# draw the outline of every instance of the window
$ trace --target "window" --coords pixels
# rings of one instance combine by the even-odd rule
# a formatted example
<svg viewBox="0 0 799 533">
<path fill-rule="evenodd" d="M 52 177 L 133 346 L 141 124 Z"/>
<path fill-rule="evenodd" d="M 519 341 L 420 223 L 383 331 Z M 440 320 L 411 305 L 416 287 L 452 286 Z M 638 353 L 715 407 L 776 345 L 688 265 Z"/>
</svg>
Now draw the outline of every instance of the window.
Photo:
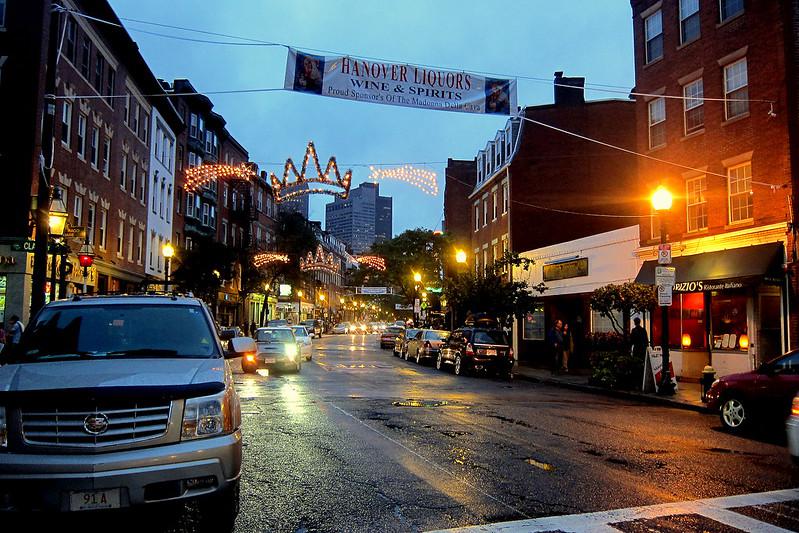
<svg viewBox="0 0 799 533">
<path fill-rule="evenodd" d="M 142 168 L 139 184 L 139 199 L 140 203 L 144 204 L 145 199 L 146 177 L 146 173 Z"/>
<path fill-rule="evenodd" d="M 744 0 L 720 0 L 720 22 L 724 22 L 730 18 L 739 14 L 744 11 Z"/>
<path fill-rule="evenodd" d="M 140 138 L 146 146 L 149 144 L 149 139 L 148 135 L 149 131 L 149 123 L 150 117 L 147 113 L 143 114 L 140 132 L 141 133 Z"/>
<path fill-rule="evenodd" d="M 76 194 L 74 198 L 73 211 L 73 226 L 82 226 L 83 202 L 82 204 L 83 197 Z"/>
<path fill-rule="evenodd" d="M 103 174 L 106 178 L 110 178 L 110 160 L 111 142 L 111 138 L 105 137 L 103 145 Z"/>
<path fill-rule="evenodd" d="M 157 203 L 158 185 L 158 178 L 156 173 L 153 180 L 153 185 L 151 189 L 152 193 L 152 197 L 151 206 L 153 214 L 157 214 L 156 203 Z"/>
<path fill-rule="evenodd" d="M 72 102 L 65 100 L 62 107 L 61 128 L 61 142 L 65 147 L 69 148 L 71 135 L 72 113 Z"/>
<path fill-rule="evenodd" d="M 107 210 L 100 208 L 99 233 L 99 240 L 98 244 L 101 249 L 105 249 L 107 242 L 107 222 L 108 214 Z"/>
<path fill-rule="evenodd" d="M 210 226 L 215 229 L 216 227 L 216 211 L 214 206 L 210 206 Z"/>
<path fill-rule="evenodd" d="M 657 98 L 649 102 L 648 106 L 649 114 L 649 148 L 651 149 L 662 146 L 666 144 L 665 105 L 665 98 Z"/>
<path fill-rule="evenodd" d="M 121 159 L 120 168 L 120 188 L 124 191 L 128 190 L 127 189 L 127 154 L 123 154 Z"/>
<path fill-rule="evenodd" d="M 90 161 L 91 165 L 94 169 L 98 168 L 99 151 L 100 133 L 99 128 L 93 126 L 92 130 L 92 134 L 90 152 Z"/>
<path fill-rule="evenodd" d="M 95 244 L 95 230 L 96 208 L 96 204 L 89 202 L 87 209 L 87 220 L 86 225 L 87 237 L 89 244 Z"/>
<path fill-rule="evenodd" d="M 182 146 L 178 146 L 177 151 L 177 169 L 179 170 L 183 170 L 184 162 L 184 151 Z"/>
<path fill-rule="evenodd" d="M 257 209 L 260 213 L 263 209 L 263 191 L 259 189 L 257 197 Z"/>
<path fill-rule="evenodd" d="M 156 237 L 155 231 L 151 231 L 150 240 L 148 259 L 149 268 L 153 269 L 155 264 L 154 261 L 156 245 L 155 243 Z"/>
<path fill-rule="evenodd" d="M 136 187 L 138 171 L 138 167 L 136 163 L 132 164 L 132 169 L 130 173 L 130 192 L 132 197 L 135 198 L 136 196 Z"/>
<path fill-rule="evenodd" d="M 87 117 L 82 114 L 78 114 L 77 133 L 77 154 L 80 159 L 85 159 L 86 149 L 86 137 Z"/>
<path fill-rule="evenodd" d="M 105 91 L 106 101 L 108 102 L 109 106 L 113 108 L 115 99 L 113 96 L 115 95 L 115 70 L 109 66 L 107 70 L 106 83 Z"/>
<path fill-rule="evenodd" d="M 187 236 L 185 239 L 185 248 L 188 250 L 192 250 L 193 248 L 193 242 L 192 238 Z"/>
<path fill-rule="evenodd" d="M 747 163 L 742 165 L 734 167 L 728 169 L 729 185 L 729 203 L 730 223 L 745 221 L 753 218 L 753 204 L 751 176 L 751 163 Z"/>
<path fill-rule="evenodd" d="M 496 220 L 498 216 L 498 210 L 497 191 L 493 189 L 492 194 L 492 200 L 493 216 L 492 220 Z"/>
<path fill-rule="evenodd" d="M 645 63 L 648 64 L 658 59 L 662 58 L 663 54 L 662 12 L 659 10 L 644 19 L 645 39 L 645 49 L 646 59 Z"/>
<path fill-rule="evenodd" d="M 484 164 L 483 162 L 484 154 L 481 150 L 477 157 L 477 180 L 478 184 L 482 182 L 484 177 L 483 172 Z"/>
<path fill-rule="evenodd" d="M 720 291 L 713 295 L 711 302 L 711 325 L 714 350 L 746 350 L 740 347 L 740 336 L 748 334 L 747 323 L 747 305 L 748 297 L 745 292 L 729 291 Z"/>
<path fill-rule="evenodd" d="M 170 184 L 167 190 L 166 209 L 166 219 L 168 223 L 170 221 L 172 198 L 172 185 Z"/>
<path fill-rule="evenodd" d="M 480 229 L 480 213 L 479 202 L 474 204 L 474 230 L 477 231 Z"/>
<path fill-rule="evenodd" d="M 127 260 L 131 262 L 133 261 L 134 245 L 134 237 L 135 229 L 133 225 L 129 225 L 128 238 Z"/>
<path fill-rule="evenodd" d="M 488 221 L 488 199 L 487 197 L 483 197 L 482 201 L 483 215 L 483 224 L 481 224 L 485 227 L 487 225 Z"/>
<path fill-rule="evenodd" d="M 139 134 L 139 124 L 140 104 L 135 100 L 132 110 L 132 114 L 131 119 L 129 125 L 134 133 Z"/>
<path fill-rule="evenodd" d="M 138 235 L 136 255 L 137 259 L 136 260 L 138 264 L 142 264 L 143 252 L 143 247 L 144 231 L 139 229 Z"/>
<path fill-rule="evenodd" d="M 190 151 L 188 157 L 188 167 L 190 168 L 201 165 L 202 161 L 200 157 L 198 157 L 195 153 Z"/>
<path fill-rule="evenodd" d="M 479 275 L 481 269 L 480 268 L 480 250 L 475 248 L 474 252 L 475 272 L 476 275 Z"/>
<path fill-rule="evenodd" d="M 482 263 L 483 265 L 484 270 L 488 271 L 489 265 L 489 260 L 488 249 L 484 248 L 482 253 L 483 259 Z"/>
<path fill-rule="evenodd" d="M 77 25 L 75 20 L 69 15 L 66 20 L 66 25 L 64 37 L 64 46 L 63 44 L 64 55 L 71 63 L 75 64 L 77 49 Z M 0 27 L 3 26 L 2 20 L 5 3 L 5 0 L 0 0 Z"/>
<path fill-rule="evenodd" d="M 164 218 L 164 207 L 166 199 L 166 182 L 162 181 L 160 190 L 159 207 L 159 213 L 158 213 L 161 218 Z"/>
<path fill-rule="evenodd" d="M 704 124 L 703 89 L 703 81 L 701 78 L 688 84 L 683 87 L 685 132 L 686 135 L 702 129 Z"/>
<path fill-rule="evenodd" d="M 189 136 L 194 138 L 198 138 L 198 115 L 194 113 L 191 113 L 190 118 Z"/>
<path fill-rule="evenodd" d="M 228 238 L 227 232 L 228 230 L 228 224 L 226 220 L 221 221 L 221 229 L 222 243 L 227 246 Z"/>
<path fill-rule="evenodd" d="M 724 67 L 725 112 L 727 120 L 746 114 L 748 111 L 748 85 L 747 62 L 746 58 L 742 59 Z"/>
<path fill-rule="evenodd" d="M 700 0 L 680 0 L 679 5 L 680 20 L 681 42 L 683 44 L 696 40 L 700 37 L 699 1 Z"/>
<path fill-rule="evenodd" d="M 124 245 L 123 240 L 125 228 L 124 220 L 119 220 L 117 239 L 117 257 L 123 258 Z"/>
<path fill-rule="evenodd" d="M 80 71 L 83 77 L 88 81 L 90 76 L 91 62 L 91 42 L 88 36 L 85 36 L 82 42 L 81 51 L 81 60 Z"/>
<path fill-rule="evenodd" d="M 232 247 L 235 247 L 236 243 L 236 225 L 232 223 L 231 228 L 231 243 L 230 243 Z"/>
<path fill-rule="evenodd" d="M 493 151 L 492 153 L 493 144 L 489 143 L 486 148 L 485 152 L 484 163 L 484 177 L 487 178 L 491 175 L 491 168 L 493 157 Z"/>
<path fill-rule="evenodd" d="M 97 51 L 95 59 L 94 80 L 93 84 L 95 89 L 99 92 L 103 90 L 103 85 L 105 69 L 105 60 L 103 56 Z"/>
<path fill-rule="evenodd" d="M 186 216 L 193 217 L 194 215 L 194 193 L 187 193 L 186 198 Z"/>
<path fill-rule="evenodd" d="M 527 312 L 523 318 L 523 340 L 545 340 L 545 333 L 546 335 L 544 309 L 543 304 L 537 304 L 534 308 Z"/>
<path fill-rule="evenodd" d="M 500 133 L 495 141 L 494 148 L 494 153 L 495 159 L 494 164 L 497 169 L 502 165 L 503 143 L 502 137 L 502 133 Z"/>
<path fill-rule="evenodd" d="M 510 123 L 506 128 L 504 136 L 505 148 L 505 158 L 507 162 L 510 158 L 512 153 L 512 127 Z"/>
<path fill-rule="evenodd" d="M 125 104 L 124 113 L 124 122 L 126 125 L 130 125 L 130 100 L 131 96 L 129 91 L 127 91 L 124 100 L 124 106 Z"/>
<path fill-rule="evenodd" d="M 502 183 L 502 193 L 503 209 L 502 213 L 504 214 L 508 212 L 509 202 L 509 190 L 508 188 L 509 186 L 507 181 Z"/>
<path fill-rule="evenodd" d="M 701 176 L 686 180 L 687 225 L 689 232 L 702 230 L 708 228 L 708 221 L 705 195 L 707 188 L 706 176 Z"/>
<path fill-rule="evenodd" d="M 209 226 L 209 204 L 203 202 L 202 207 L 202 224 L 205 226 Z"/>
<path fill-rule="evenodd" d="M 216 136 L 214 132 L 208 131 L 206 134 L 205 148 L 207 153 L 217 155 L 217 147 Z"/>
</svg>

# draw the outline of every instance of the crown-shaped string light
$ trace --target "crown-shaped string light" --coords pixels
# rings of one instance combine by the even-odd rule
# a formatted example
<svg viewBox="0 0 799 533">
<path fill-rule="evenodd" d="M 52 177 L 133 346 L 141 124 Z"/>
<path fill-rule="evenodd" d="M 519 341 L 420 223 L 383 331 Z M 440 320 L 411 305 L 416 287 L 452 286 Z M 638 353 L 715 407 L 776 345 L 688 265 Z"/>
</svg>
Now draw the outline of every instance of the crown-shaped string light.
<svg viewBox="0 0 799 533">
<path fill-rule="evenodd" d="M 368 179 L 376 182 L 382 180 L 391 179 L 404 182 L 416 187 L 426 194 L 433 196 L 437 196 L 439 191 L 435 172 L 416 167 L 407 164 L 402 166 L 390 168 L 378 168 L 370 166 L 371 173 Z"/>
<path fill-rule="evenodd" d="M 378 256 L 370 255 L 356 256 L 355 259 L 356 261 L 361 264 L 378 271 L 386 271 L 386 263 L 384 258 Z"/>
<path fill-rule="evenodd" d="M 317 245 L 316 254 L 312 254 L 309 250 L 305 258 L 300 258 L 300 269 L 303 271 L 324 271 L 334 273 L 338 273 L 338 265 L 332 252 L 326 253 L 321 245 Z"/>
<path fill-rule="evenodd" d="M 286 160 L 282 181 L 273 173 L 270 174 L 270 179 L 274 193 L 274 199 L 278 203 L 306 194 L 327 194 L 346 199 L 349 194 L 352 176 L 352 170 L 347 170 L 342 178 L 338 168 L 335 157 L 330 157 L 324 172 L 322 171 L 313 142 L 309 142 L 307 146 L 300 172 L 298 172 L 291 158 Z M 312 158 L 317 177 L 306 177 L 307 165 Z M 308 183 L 315 183 L 338 188 L 337 190 L 318 187 L 309 187 Z M 295 181 L 288 181 L 290 173 L 294 175 Z M 335 181 L 330 178 L 331 169 L 334 173 Z"/>
<path fill-rule="evenodd" d="M 232 179 L 249 181 L 256 175 L 252 168 L 248 163 L 242 163 L 239 165 L 215 164 L 205 164 L 198 166 L 188 168 L 185 172 L 186 181 L 185 179 L 184 189 L 188 192 L 192 192 L 209 183 L 215 180 Z"/>
<path fill-rule="evenodd" d="M 287 254 L 278 253 L 274 252 L 266 252 L 257 254 L 253 258 L 253 262 L 256 267 L 260 268 L 269 264 L 276 263 L 289 263 L 289 258 Z"/>
</svg>

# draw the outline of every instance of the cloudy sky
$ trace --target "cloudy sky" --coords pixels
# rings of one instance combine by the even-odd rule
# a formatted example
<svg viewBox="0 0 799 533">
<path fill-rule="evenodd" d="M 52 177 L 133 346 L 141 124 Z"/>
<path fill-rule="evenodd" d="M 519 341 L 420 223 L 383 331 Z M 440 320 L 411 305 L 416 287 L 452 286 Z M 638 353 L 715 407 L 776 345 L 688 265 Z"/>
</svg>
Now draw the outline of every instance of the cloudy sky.
<svg viewBox="0 0 799 533">
<path fill-rule="evenodd" d="M 431 65 L 456 70 L 488 72 L 542 78 L 538 81 L 519 79 L 518 100 L 522 106 L 552 103 L 552 73 L 561 70 L 567 75 L 586 76 L 587 82 L 629 88 L 634 84 L 630 4 L 625 0 L 506 0 L 499 2 L 464 0 L 345 1 L 341 0 L 110 0 L 119 17 L 235 35 L 286 44 L 301 49 L 319 49 L 342 54 L 377 57 L 389 61 Z M 280 174 L 286 157 L 301 161 L 307 141 L 314 141 L 322 162 L 334 154 L 343 170 L 352 165 L 354 186 L 368 179 L 370 170 L 361 164 L 412 164 L 438 173 L 439 196 L 428 196 L 409 185 L 394 181 L 383 181 L 380 192 L 394 197 L 394 233 L 416 227 L 439 228 L 443 217 L 443 176 L 447 158 L 472 159 L 505 123 L 505 118 L 362 103 L 291 92 L 275 92 L 212 96 L 216 111 L 226 118 L 229 130 L 262 168 Z M 187 78 L 201 91 L 278 87 L 283 85 L 287 50 L 281 46 L 236 46 L 187 42 L 144 33 L 140 30 L 199 39 L 228 40 L 123 20 L 155 75 L 164 79 Z M 311 219 L 324 220 L 324 205 L 331 197 L 319 196 L 311 199 Z M 585 95 L 592 100 L 625 95 L 591 90 Z"/>
</svg>

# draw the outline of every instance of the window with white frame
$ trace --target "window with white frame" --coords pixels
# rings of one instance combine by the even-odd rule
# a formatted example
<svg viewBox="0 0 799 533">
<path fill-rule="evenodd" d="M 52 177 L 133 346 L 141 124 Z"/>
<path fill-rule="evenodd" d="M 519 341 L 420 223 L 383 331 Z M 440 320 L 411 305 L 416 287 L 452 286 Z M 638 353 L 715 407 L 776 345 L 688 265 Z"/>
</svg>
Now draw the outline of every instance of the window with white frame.
<svg viewBox="0 0 799 533">
<path fill-rule="evenodd" d="M 73 226 L 82 226 L 83 217 L 82 219 L 83 212 L 83 197 L 76 194 L 73 201 Z"/>
<path fill-rule="evenodd" d="M 100 208 L 99 227 L 99 240 L 98 244 L 101 249 L 105 250 L 107 242 L 107 232 L 108 210 Z"/>
<path fill-rule="evenodd" d="M 203 202 L 202 207 L 202 223 L 205 227 L 210 225 L 209 212 L 209 204 Z"/>
<path fill-rule="evenodd" d="M 698 231 L 708 228 L 708 224 L 707 207 L 705 194 L 707 189 L 707 183 L 706 176 L 700 176 L 686 180 L 687 227 L 689 232 Z"/>
<path fill-rule="evenodd" d="M 648 64 L 663 57 L 663 42 L 662 19 L 662 12 L 658 10 L 644 19 L 645 45 L 645 63 Z"/>
<path fill-rule="evenodd" d="M 146 177 L 146 172 L 143 168 L 140 175 L 139 188 L 139 201 L 143 204 L 145 200 Z"/>
<path fill-rule="evenodd" d="M 485 150 L 484 167 L 484 176 L 486 179 L 490 176 L 492 171 L 493 153 L 493 144 L 489 142 Z"/>
<path fill-rule="evenodd" d="M 492 212 L 493 216 L 492 220 L 496 220 L 498 216 L 498 204 L 497 191 L 495 188 L 492 192 L 492 207 L 493 211 Z"/>
<path fill-rule="evenodd" d="M 649 119 L 649 148 L 652 149 L 666 144 L 666 131 L 665 98 L 657 98 L 650 101 L 648 105 Z"/>
<path fill-rule="evenodd" d="M 80 159 L 85 160 L 86 152 L 86 139 L 87 117 L 79 112 L 77 122 L 77 154 Z"/>
<path fill-rule="evenodd" d="M 130 115 L 131 109 L 130 100 L 131 96 L 129 91 L 126 92 L 124 99 L 123 122 L 127 125 L 129 125 L 131 116 Z"/>
<path fill-rule="evenodd" d="M 111 139 L 105 136 L 103 143 L 102 166 L 102 171 L 104 176 L 110 179 L 110 163 L 111 143 Z"/>
<path fill-rule="evenodd" d="M 748 84 L 747 61 L 745 57 L 724 67 L 724 83 L 725 105 L 725 112 L 727 120 L 746 114 L 749 110 L 748 101 Z"/>
<path fill-rule="evenodd" d="M 134 105 L 132 107 L 132 111 L 129 123 L 130 128 L 138 135 L 139 133 L 139 125 L 140 105 L 138 101 L 134 101 Z"/>
<path fill-rule="evenodd" d="M 124 191 L 128 190 L 127 189 L 127 154 L 123 154 L 121 158 L 120 167 L 120 188 Z"/>
<path fill-rule="evenodd" d="M 68 148 L 70 147 L 71 134 L 72 114 L 73 104 L 68 100 L 64 100 L 62 105 L 61 128 L 61 141 L 64 146 Z"/>
<path fill-rule="evenodd" d="M 140 130 L 141 130 L 140 138 L 145 145 L 149 145 L 149 124 L 150 116 L 146 113 L 144 113 Z"/>
<path fill-rule="evenodd" d="M 125 224 L 123 219 L 119 220 L 117 236 L 117 249 L 116 251 L 117 257 L 122 258 L 123 256 L 124 245 L 123 236 L 124 238 Z"/>
<path fill-rule="evenodd" d="M 166 208 L 166 221 L 169 222 L 171 217 L 171 213 L 172 197 L 173 192 L 172 189 L 172 185 L 170 184 L 167 189 Z"/>
<path fill-rule="evenodd" d="M 157 215 L 157 206 L 158 196 L 157 198 L 158 190 L 158 179 L 157 175 L 154 175 L 153 182 L 151 189 L 152 195 L 151 194 L 152 199 L 151 204 L 152 213 Z"/>
<path fill-rule="evenodd" d="M 228 225 L 227 221 L 223 219 L 221 223 L 221 229 L 222 243 L 227 246 L 228 238 Z"/>
<path fill-rule="evenodd" d="M 501 131 L 496 138 L 494 145 L 494 165 L 495 169 L 499 169 L 502 165 L 503 145 L 504 145 L 502 137 L 503 133 Z"/>
<path fill-rule="evenodd" d="M 216 210 L 215 206 L 210 206 L 209 212 L 210 226 L 215 229 L 216 227 Z"/>
<path fill-rule="evenodd" d="M 680 0 L 679 3 L 680 28 L 681 44 L 685 44 L 700 38 L 699 0 Z"/>
<path fill-rule="evenodd" d="M 509 160 L 512 154 L 512 125 L 509 123 L 506 127 L 504 137 L 504 142 L 505 158 L 506 162 Z"/>
<path fill-rule="evenodd" d="M 136 189 L 138 170 L 138 166 L 135 162 L 132 166 L 132 169 L 129 176 L 130 182 L 130 192 L 132 197 L 134 198 L 136 197 L 137 187 Z"/>
<path fill-rule="evenodd" d="M 684 126 L 686 135 L 701 130 L 704 125 L 704 117 L 703 80 L 701 78 L 687 84 L 683 87 L 684 105 Z"/>
<path fill-rule="evenodd" d="M 474 230 L 477 231 L 480 229 L 480 211 L 479 202 L 478 202 L 474 204 Z"/>
<path fill-rule="evenodd" d="M 504 258 L 507 253 L 509 249 L 508 244 L 508 235 L 506 234 L 501 237 L 501 250 L 502 254 L 501 257 Z M 508 265 L 504 263 L 503 268 L 503 273 L 508 273 Z"/>
<path fill-rule="evenodd" d="M 186 196 L 186 209 L 185 214 L 189 217 L 194 217 L 194 200 L 195 194 L 190 192 Z"/>
<path fill-rule="evenodd" d="M 730 223 L 734 223 L 753 219 L 752 173 L 751 168 L 751 162 L 740 165 L 728 168 L 729 194 L 729 219 Z"/>
<path fill-rule="evenodd" d="M 509 193 L 508 182 L 504 181 L 502 184 L 502 213 L 504 214 L 508 212 L 509 202 Z"/>
<path fill-rule="evenodd" d="M 720 8 L 720 22 L 724 22 L 730 18 L 735 16 L 744 11 L 744 0 L 719 0 Z"/>
<path fill-rule="evenodd" d="M 165 180 L 162 180 L 160 189 L 159 204 L 159 217 L 164 218 L 165 214 L 166 190 L 166 184 Z"/>
<path fill-rule="evenodd" d="M 194 138 L 198 138 L 198 115 L 192 112 L 190 115 L 189 136 Z"/>
<path fill-rule="evenodd" d="M 477 157 L 477 180 L 478 184 L 483 182 L 484 176 L 484 151 L 480 151 Z"/>
<path fill-rule="evenodd" d="M 490 264 L 489 261 L 489 255 L 488 248 L 484 248 L 482 253 L 483 259 L 483 266 L 484 270 L 488 270 Z"/>
<path fill-rule="evenodd" d="M 159 235 L 158 237 L 157 256 L 157 272 L 161 272 L 163 267 L 163 263 L 164 257 L 160 252 L 163 248 L 164 242 L 163 236 Z"/>
<path fill-rule="evenodd" d="M 487 196 L 484 196 L 482 200 L 483 222 L 483 227 L 487 226 L 488 220 L 488 200 Z"/>
<path fill-rule="evenodd" d="M 473 257 L 474 257 L 475 274 L 479 274 L 480 272 L 480 250 L 475 248 Z"/>
<path fill-rule="evenodd" d="M 91 165 L 94 169 L 98 169 L 99 158 L 100 132 L 99 128 L 93 126 L 92 133 L 90 151 L 90 161 Z"/>
<path fill-rule="evenodd" d="M 151 230 L 150 241 L 149 251 L 148 258 L 149 268 L 155 268 L 155 257 L 154 259 L 155 254 L 156 242 L 156 236 L 155 231 Z"/>
<path fill-rule="evenodd" d="M 137 264 L 142 264 L 143 254 L 143 249 L 144 231 L 139 229 L 138 235 L 136 257 Z"/>
<path fill-rule="evenodd" d="M 133 225 L 130 224 L 128 234 L 127 259 L 129 262 L 133 262 L 134 252 L 134 239 L 135 229 Z"/>
<path fill-rule="evenodd" d="M 88 243 L 93 245 L 95 242 L 95 230 L 96 210 L 96 206 L 93 202 L 89 202 L 87 208 L 87 218 L 86 225 L 87 237 Z"/>
</svg>

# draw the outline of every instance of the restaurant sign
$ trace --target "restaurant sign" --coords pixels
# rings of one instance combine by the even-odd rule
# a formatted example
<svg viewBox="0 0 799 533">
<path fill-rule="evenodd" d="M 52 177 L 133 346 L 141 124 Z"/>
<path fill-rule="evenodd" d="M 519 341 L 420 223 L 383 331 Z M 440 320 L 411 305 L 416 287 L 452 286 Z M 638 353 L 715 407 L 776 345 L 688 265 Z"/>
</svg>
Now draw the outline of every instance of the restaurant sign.
<svg viewBox="0 0 799 533">
<path fill-rule="evenodd" d="M 692 281 L 676 283 L 674 286 L 674 291 L 679 292 L 697 292 L 736 289 L 744 288 L 744 283 L 737 281 L 732 281 L 716 280 L 714 281 Z"/>
<path fill-rule="evenodd" d="M 588 267 L 588 258 L 577 259 L 543 266 L 543 281 L 553 281 L 578 277 L 589 276 Z"/>
</svg>

